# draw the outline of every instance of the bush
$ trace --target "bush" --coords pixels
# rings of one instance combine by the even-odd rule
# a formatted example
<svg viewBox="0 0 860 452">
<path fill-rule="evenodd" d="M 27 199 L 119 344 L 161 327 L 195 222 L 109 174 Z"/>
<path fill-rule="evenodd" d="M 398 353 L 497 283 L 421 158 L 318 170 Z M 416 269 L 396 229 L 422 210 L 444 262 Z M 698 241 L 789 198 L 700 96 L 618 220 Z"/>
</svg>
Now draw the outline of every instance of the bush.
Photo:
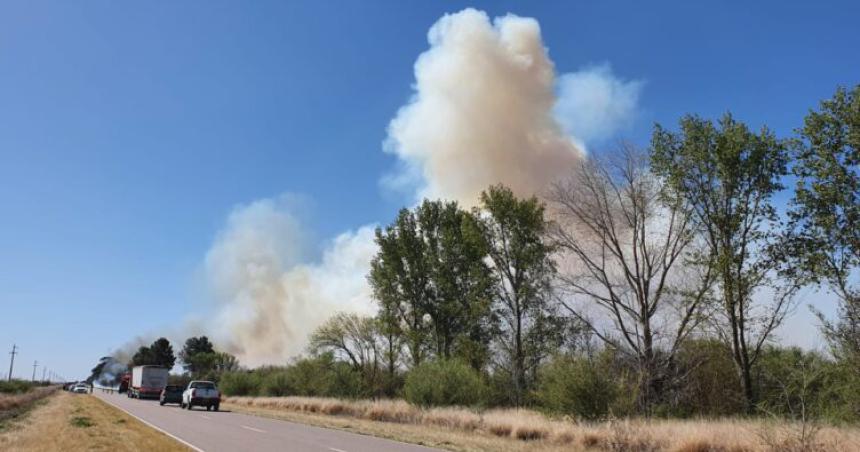
<svg viewBox="0 0 860 452">
<path fill-rule="evenodd" d="M 606 363 L 582 357 L 559 356 L 541 370 L 538 387 L 535 393 L 535 397 L 541 407 L 550 412 L 572 415 L 587 419 L 595 419 L 607 415 L 619 395 L 618 383 L 614 381 L 611 373 Z"/>
<path fill-rule="evenodd" d="M 292 395 L 296 395 L 297 393 L 291 381 L 289 373 L 289 368 L 273 370 L 260 376 L 260 385 L 259 389 L 260 395 L 266 396 L 279 397 Z"/>
<path fill-rule="evenodd" d="M 470 406 L 484 404 L 487 391 L 486 385 L 479 374 L 472 367 L 458 360 L 437 360 L 420 365 L 411 371 L 406 378 L 403 391 L 405 400 L 413 404 L 423 406 L 444 406 L 451 405 Z"/>
<path fill-rule="evenodd" d="M 224 373 L 221 378 L 219 384 L 219 388 L 225 395 L 236 396 L 256 396 L 260 394 L 260 379 L 256 372 L 251 372 L 237 371 Z"/>
<path fill-rule="evenodd" d="M 680 349 L 677 356 L 678 365 L 675 374 L 681 382 L 673 409 L 673 414 L 684 417 L 693 416 L 705 416 L 712 417 L 736 415 L 744 412 L 745 403 L 730 350 L 722 341 L 710 339 L 688 340 Z"/>
<path fill-rule="evenodd" d="M 32 383 L 27 381 L 14 379 L 10 381 L 0 381 L 0 393 L 5 393 L 18 394 L 27 392 L 35 385 Z"/>
</svg>

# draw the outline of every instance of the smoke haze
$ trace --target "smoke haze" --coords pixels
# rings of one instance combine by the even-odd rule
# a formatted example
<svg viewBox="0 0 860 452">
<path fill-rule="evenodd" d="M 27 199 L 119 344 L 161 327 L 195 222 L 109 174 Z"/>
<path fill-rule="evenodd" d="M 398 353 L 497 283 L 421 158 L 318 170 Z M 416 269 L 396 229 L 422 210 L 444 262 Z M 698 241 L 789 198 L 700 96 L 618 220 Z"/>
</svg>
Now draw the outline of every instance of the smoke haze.
<svg viewBox="0 0 860 452">
<path fill-rule="evenodd" d="M 264 199 L 235 209 L 207 255 L 205 263 L 206 273 L 219 306 L 212 337 L 226 350 L 237 355 L 243 364 L 253 366 L 269 363 L 278 363 L 302 352 L 309 334 L 332 313 L 341 310 L 372 313 L 372 305 L 365 277 L 375 250 L 372 225 L 339 235 L 329 243 L 318 263 L 308 262 L 308 235 L 299 220 L 297 210 L 302 207 L 293 197 L 284 196 L 274 199 Z"/>
<path fill-rule="evenodd" d="M 505 183 L 521 196 L 539 193 L 549 182 L 566 175 L 583 156 L 582 141 L 566 134 L 556 112 L 558 82 L 536 20 L 509 15 L 491 21 L 485 13 L 470 9 L 442 17 L 428 32 L 429 49 L 419 56 L 415 64 L 415 93 L 390 122 L 384 149 L 398 158 L 399 171 L 384 178 L 385 185 L 407 191 L 416 202 L 424 197 L 456 200 L 466 206 L 476 205 L 480 192 L 492 184 Z M 373 314 L 374 305 L 366 278 L 375 251 L 373 224 L 343 233 L 329 242 L 319 259 L 314 259 L 307 244 L 312 238 L 299 215 L 303 203 L 291 196 L 256 201 L 234 209 L 205 258 L 205 272 L 217 303 L 216 321 L 210 334 L 219 346 L 235 354 L 245 366 L 281 363 L 305 350 L 308 334 L 337 310 Z M 608 123 L 625 120 L 636 108 L 616 108 L 618 102 L 635 102 L 638 88 L 611 95 L 601 103 L 587 101 L 562 103 L 566 119 L 588 116 L 576 108 L 600 108 L 613 112 L 587 127 L 602 127 L 600 135 L 616 129 Z M 584 97 L 594 84 L 569 80 L 560 90 L 565 96 Z M 607 80 L 607 87 L 617 82 L 608 70 L 591 74 Z"/>
</svg>

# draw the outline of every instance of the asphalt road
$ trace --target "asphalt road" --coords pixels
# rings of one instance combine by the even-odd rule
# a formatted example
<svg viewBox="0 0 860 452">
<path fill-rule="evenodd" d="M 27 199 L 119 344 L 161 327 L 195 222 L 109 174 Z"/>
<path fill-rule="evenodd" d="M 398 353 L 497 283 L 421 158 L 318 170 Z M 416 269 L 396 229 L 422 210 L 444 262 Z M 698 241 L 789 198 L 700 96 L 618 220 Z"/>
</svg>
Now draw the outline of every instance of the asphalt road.
<svg viewBox="0 0 860 452">
<path fill-rule="evenodd" d="M 335 430 L 230 412 L 208 412 L 203 408 L 196 408 L 192 411 L 183 410 L 175 405 L 160 406 L 158 401 L 130 399 L 123 394 L 106 394 L 96 389 L 93 395 L 125 411 L 133 416 L 170 435 L 196 450 L 208 452 L 229 451 L 252 451 L 375 452 L 395 451 L 414 452 L 428 452 L 436 449 Z"/>
</svg>

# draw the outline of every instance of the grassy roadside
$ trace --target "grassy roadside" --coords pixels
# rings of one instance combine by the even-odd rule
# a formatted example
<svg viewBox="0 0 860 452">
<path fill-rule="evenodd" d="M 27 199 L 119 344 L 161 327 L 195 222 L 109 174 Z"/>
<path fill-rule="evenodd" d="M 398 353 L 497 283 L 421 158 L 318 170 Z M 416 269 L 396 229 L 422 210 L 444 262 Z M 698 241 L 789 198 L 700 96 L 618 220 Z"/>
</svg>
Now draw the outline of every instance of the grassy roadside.
<svg viewBox="0 0 860 452">
<path fill-rule="evenodd" d="M 0 450 L 7 451 L 145 451 L 188 451 L 186 447 L 140 422 L 123 412 L 89 395 L 80 395 L 60 392 L 49 397 L 23 417 L 16 420 L 0 433 Z"/>
<path fill-rule="evenodd" d="M 855 427 L 803 426 L 794 423 L 736 419 L 664 420 L 631 419 L 594 423 L 579 423 L 549 419 L 538 413 L 526 410 L 494 410 L 479 412 L 458 408 L 423 410 L 400 401 L 355 401 L 302 397 L 229 397 L 221 405 L 233 411 L 370 435 L 458 451 L 510 451 L 543 450 L 552 451 L 719 452 L 800 451 L 806 452 L 847 451 L 860 450 L 860 429 Z"/>
<path fill-rule="evenodd" d="M 321 414 L 306 413 L 221 402 L 222 408 L 236 412 L 320 427 L 336 429 L 372 436 L 455 451 L 486 451 L 513 452 L 538 450 L 554 452 L 571 451 L 569 447 L 538 442 L 532 443 L 520 443 L 493 436 L 440 428 L 429 428 L 425 426 L 384 422 Z"/>
<path fill-rule="evenodd" d="M 6 428 L 17 420 L 24 418 L 28 412 L 43 402 L 45 398 L 57 391 L 58 387 L 39 387 L 26 390 L 19 393 L 0 393 L 0 432 L 4 431 Z"/>
</svg>

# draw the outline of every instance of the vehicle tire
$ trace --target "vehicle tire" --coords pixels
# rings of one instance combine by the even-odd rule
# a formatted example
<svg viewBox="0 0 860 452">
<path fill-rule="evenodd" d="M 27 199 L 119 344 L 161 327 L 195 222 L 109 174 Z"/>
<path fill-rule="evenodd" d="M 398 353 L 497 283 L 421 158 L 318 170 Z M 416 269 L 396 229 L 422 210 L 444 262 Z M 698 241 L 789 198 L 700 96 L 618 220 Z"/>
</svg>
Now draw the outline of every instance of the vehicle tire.
<svg viewBox="0 0 860 452">
<path fill-rule="evenodd" d="M 180 406 L 181 409 L 185 409 L 185 404 L 184 402 L 180 402 L 179 406 Z"/>
<path fill-rule="evenodd" d="M 207 405 L 206 408 L 207 411 L 211 411 L 212 406 L 211 405 Z"/>
<path fill-rule="evenodd" d="M 162 399 L 162 401 L 160 401 L 160 405 L 163 406 L 165 405 L 165 403 Z"/>
<path fill-rule="evenodd" d="M 215 412 L 219 411 L 220 406 L 219 404 L 215 404 L 213 407 Z"/>
<path fill-rule="evenodd" d="M 187 404 L 187 408 L 190 412 L 193 408 L 193 405 L 190 403 Z"/>
</svg>

